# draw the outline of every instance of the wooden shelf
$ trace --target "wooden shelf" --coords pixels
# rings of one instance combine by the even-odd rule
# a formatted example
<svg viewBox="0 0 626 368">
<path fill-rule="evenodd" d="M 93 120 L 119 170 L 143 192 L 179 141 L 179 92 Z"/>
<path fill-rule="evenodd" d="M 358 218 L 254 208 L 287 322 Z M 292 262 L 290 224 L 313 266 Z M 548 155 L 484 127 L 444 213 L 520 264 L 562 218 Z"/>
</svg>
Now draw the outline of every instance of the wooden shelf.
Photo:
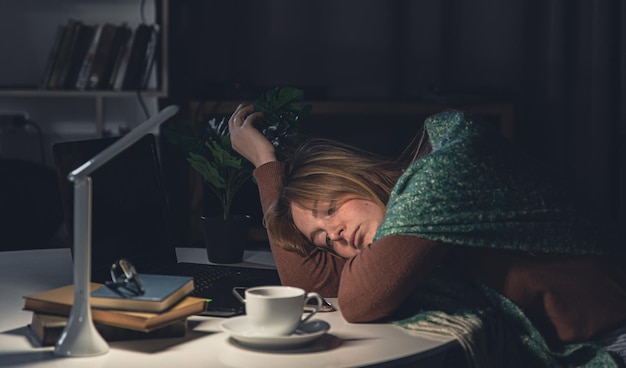
<svg viewBox="0 0 626 368">
<path fill-rule="evenodd" d="M 441 104 L 420 102 L 380 101 L 306 101 L 302 103 L 312 104 L 312 114 L 319 115 L 431 115 L 450 108 L 459 109 L 481 115 L 490 115 L 497 116 L 499 120 L 501 133 L 508 138 L 512 138 L 514 133 L 514 109 L 512 103 L 482 103 L 450 104 Z M 190 108 L 193 113 L 228 115 L 232 113 L 240 102 L 234 101 L 203 100 L 205 101 L 191 101 Z"/>
<path fill-rule="evenodd" d="M 97 136 L 102 136 L 104 132 L 105 117 L 104 116 L 104 100 L 111 98 L 131 98 L 137 96 L 137 91 L 122 91 L 90 90 L 85 91 L 77 90 L 0 90 L 0 97 L 33 98 L 86 98 L 93 99 L 95 104 L 95 124 Z M 139 92 L 142 97 L 167 97 L 167 92 L 159 90 L 147 90 Z"/>
<path fill-rule="evenodd" d="M 126 98 L 138 95 L 136 91 L 88 90 L 50 90 L 28 89 L 0 89 L 0 97 L 14 97 L 51 98 L 92 98 L 96 97 L 111 98 Z M 141 96 L 154 97 L 167 97 L 167 92 L 163 90 L 145 90 L 140 92 Z"/>
</svg>

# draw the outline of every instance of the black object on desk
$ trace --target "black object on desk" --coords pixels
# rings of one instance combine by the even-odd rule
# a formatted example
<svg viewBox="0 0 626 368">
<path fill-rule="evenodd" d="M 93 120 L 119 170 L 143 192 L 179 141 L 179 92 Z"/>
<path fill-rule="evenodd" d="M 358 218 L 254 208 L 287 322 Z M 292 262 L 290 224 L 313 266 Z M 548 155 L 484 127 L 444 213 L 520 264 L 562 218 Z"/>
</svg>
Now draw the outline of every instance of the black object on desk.
<svg viewBox="0 0 626 368">
<path fill-rule="evenodd" d="M 110 279 L 110 266 L 121 258 L 126 258 L 143 273 L 181 275 L 194 277 L 195 288 L 191 295 L 211 299 L 206 313 L 210 315 L 229 316 L 243 313 L 245 307 L 231 294 L 232 287 L 237 286 L 245 287 L 281 284 L 276 270 L 190 263 L 178 263 L 175 248 L 169 232 L 170 221 L 167 197 L 163 184 L 157 144 L 154 135 L 146 135 L 91 174 L 93 181 L 92 216 L 92 281 L 102 283 Z M 64 207 L 64 212 L 69 234 L 73 234 L 73 188 L 66 178 L 70 172 L 113 143 L 119 138 L 103 138 L 87 140 L 54 143 L 53 150 Z"/>
</svg>

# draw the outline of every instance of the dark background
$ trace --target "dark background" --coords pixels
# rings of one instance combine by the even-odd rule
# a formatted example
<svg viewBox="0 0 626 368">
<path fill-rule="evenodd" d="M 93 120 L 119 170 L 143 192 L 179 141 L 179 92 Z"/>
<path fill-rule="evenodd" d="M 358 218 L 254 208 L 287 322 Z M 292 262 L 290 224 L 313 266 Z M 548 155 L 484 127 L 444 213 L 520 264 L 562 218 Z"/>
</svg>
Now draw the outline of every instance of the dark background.
<svg viewBox="0 0 626 368">
<path fill-rule="evenodd" d="M 221 108 L 220 114 L 229 114 L 237 102 L 252 99 L 270 87 L 288 85 L 303 88 L 308 100 L 363 103 L 365 107 L 387 102 L 429 106 L 429 114 L 449 107 L 472 108 L 493 104 L 512 107 L 514 120 L 513 142 L 567 182 L 579 197 L 598 214 L 626 227 L 626 4 L 621 0 L 316 0 L 156 0 L 162 20 L 167 15 L 168 63 L 160 65 L 168 71 L 168 98 L 145 97 L 153 113 L 159 107 L 177 103 L 183 110 L 176 119 L 192 122 L 189 105 L 211 101 L 230 108 Z M 51 157 L 44 156 L 53 141 L 84 139 L 94 134 L 95 97 L 49 93 L 35 91 L 27 97 L 9 90 L 0 96 L 1 113 L 24 112 L 44 130 L 41 143 L 35 130 L 7 131 L 5 122 L 0 125 L 0 156 L 44 163 L 48 170 L 39 176 L 27 175 L 33 163 L 24 166 L 25 173 L 4 172 L 0 201 L 2 234 L 15 233 L 18 240 L 33 235 L 32 244 L 46 244 L 39 239 L 59 226 L 58 204 L 41 198 L 56 187 Z M 152 1 L 103 0 L 9 1 L 0 15 L 5 56 L 0 62 L 0 85 L 36 85 L 44 71 L 54 29 L 72 16 L 90 23 L 125 20 L 138 23 L 141 4 L 152 6 Z M 390 154 L 400 153 L 427 116 L 427 112 L 400 113 L 395 107 L 369 116 L 359 107 L 343 114 L 315 115 L 305 122 L 306 130 Z M 174 211 L 176 244 L 185 245 L 200 239 L 198 224 L 200 213 L 216 209 L 202 194 L 202 189 L 178 149 L 162 142 L 165 173 Z M 114 133 L 144 120 L 147 115 L 134 95 L 113 95 L 104 102 L 105 133 Z M 260 216 L 255 185 L 251 183 L 236 203 L 240 211 Z M 0 241 L 5 246 L 23 241 Z"/>
<path fill-rule="evenodd" d="M 307 99 L 341 101 L 410 101 L 440 104 L 441 108 L 477 103 L 495 102 L 512 104 L 515 112 L 514 143 L 569 182 L 577 194 L 601 215 L 625 224 L 625 146 L 626 138 L 625 99 L 625 3 L 618 0 L 582 1 L 535 0 L 479 1 L 448 0 L 434 1 L 286 1 L 253 0 L 225 1 L 184 0 L 170 2 L 170 95 L 162 103 L 176 103 L 184 107 L 194 100 L 246 100 L 275 85 L 290 85 L 304 88 Z M 383 142 L 385 154 L 403 146 L 425 116 L 400 117 L 392 114 L 367 117 L 356 113 L 310 121 L 314 131 L 350 142 L 378 148 L 376 141 Z"/>
</svg>

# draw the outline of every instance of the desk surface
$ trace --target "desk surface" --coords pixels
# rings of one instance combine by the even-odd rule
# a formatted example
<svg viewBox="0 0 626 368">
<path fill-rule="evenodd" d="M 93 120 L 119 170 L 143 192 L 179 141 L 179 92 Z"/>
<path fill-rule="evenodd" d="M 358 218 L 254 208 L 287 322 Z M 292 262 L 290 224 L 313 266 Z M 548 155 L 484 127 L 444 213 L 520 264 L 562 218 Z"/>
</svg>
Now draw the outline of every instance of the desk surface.
<svg viewBox="0 0 626 368">
<path fill-rule="evenodd" d="M 315 317 L 327 321 L 331 326 L 329 332 L 308 346 L 289 350 L 270 351 L 254 350 L 242 347 L 220 330 L 219 324 L 223 319 L 214 317 L 194 316 L 189 319 L 190 331 L 182 338 L 159 339 L 116 342 L 110 343 L 110 351 L 105 355 L 86 358 L 66 358 L 55 356 L 52 347 L 35 347 L 29 340 L 26 326 L 30 322 L 31 312 L 23 310 L 22 296 L 72 283 L 71 255 L 69 249 L 50 249 L 46 250 L 12 251 L 0 253 L 0 367 L 91 367 L 95 368 L 146 367 L 204 367 L 272 367 L 318 367 L 401 366 L 418 361 L 420 367 L 439 366 L 445 359 L 445 352 L 455 343 L 450 340 L 443 340 L 409 331 L 389 324 L 348 324 L 338 312 L 320 313 Z M 245 252 L 244 265 L 272 266 L 271 254 L 264 252 Z M 179 248 L 177 253 L 180 261 L 208 262 L 203 249 Z"/>
</svg>

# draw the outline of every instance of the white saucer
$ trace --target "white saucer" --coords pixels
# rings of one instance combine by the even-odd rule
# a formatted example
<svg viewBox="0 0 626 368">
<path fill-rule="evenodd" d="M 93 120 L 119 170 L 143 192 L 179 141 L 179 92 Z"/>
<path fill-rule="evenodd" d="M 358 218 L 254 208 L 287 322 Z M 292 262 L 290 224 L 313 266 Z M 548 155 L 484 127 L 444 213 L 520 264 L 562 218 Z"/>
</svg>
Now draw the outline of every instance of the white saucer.
<svg viewBox="0 0 626 368">
<path fill-rule="evenodd" d="M 289 348 L 304 345 L 314 340 L 323 335 L 329 330 L 330 326 L 327 322 L 318 319 L 314 319 L 303 324 L 293 334 L 286 336 L 261 336 L 257 335 L 248 322 L 246 316 L 231 317 L 220 324 L 221 329 L 240 344 L 255 348 L 272 349 Z"/>
</svg>

